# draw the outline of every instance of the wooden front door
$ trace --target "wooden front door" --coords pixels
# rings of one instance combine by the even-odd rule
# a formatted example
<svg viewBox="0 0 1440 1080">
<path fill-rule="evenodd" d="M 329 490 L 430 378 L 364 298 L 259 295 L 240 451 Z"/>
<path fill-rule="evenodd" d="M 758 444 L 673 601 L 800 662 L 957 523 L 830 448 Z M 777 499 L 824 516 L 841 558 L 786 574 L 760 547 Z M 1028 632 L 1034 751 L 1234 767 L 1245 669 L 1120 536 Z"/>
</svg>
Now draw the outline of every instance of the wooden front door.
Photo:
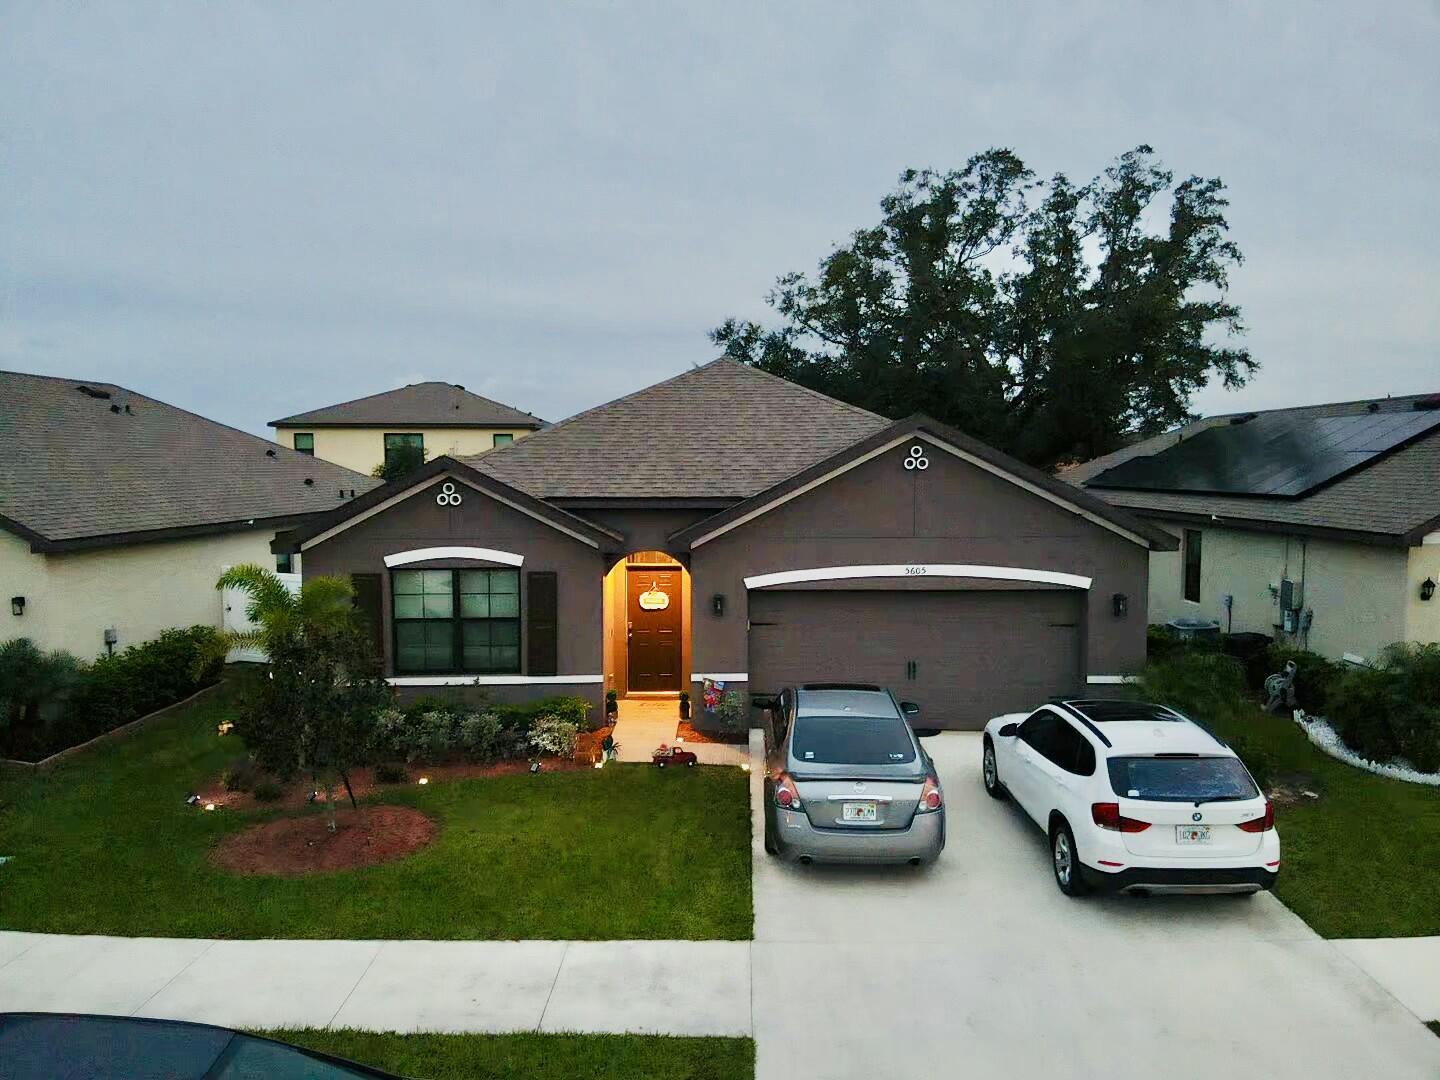
<svg viewBox="0 0 1440 1080">
<path fill-rule="evenodd" d="M 652 565 L 628 565 L 627 570 L 628 670 L 628 690 L 633 691 L 678 691 L 681 687 L 681 606 L 682 571 L 676 566 Z"/>
</svg>

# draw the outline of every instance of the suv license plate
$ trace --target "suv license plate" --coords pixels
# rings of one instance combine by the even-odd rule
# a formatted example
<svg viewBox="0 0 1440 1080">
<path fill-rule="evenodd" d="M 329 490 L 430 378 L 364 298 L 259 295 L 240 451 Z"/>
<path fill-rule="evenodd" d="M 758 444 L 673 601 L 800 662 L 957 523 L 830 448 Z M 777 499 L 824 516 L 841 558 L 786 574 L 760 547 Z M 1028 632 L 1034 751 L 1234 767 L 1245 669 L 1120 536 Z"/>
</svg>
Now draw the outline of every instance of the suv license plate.
<svg viewBox="0 0 1440 1080">
<path fill-rule="evenodd" d="M 849 822 L 873 822 L 877 820 L 877 803 L 873 802 L 846 802 L 842 804 L 842 821 Z"/>
<path fill-rule="evenodd" d="M 1176 841 L 1178 845 L 1199 844 L 1208 844 L 1211 840 L 1211 827 L 1207 825 L 1176 825 Z"/>
</svg>

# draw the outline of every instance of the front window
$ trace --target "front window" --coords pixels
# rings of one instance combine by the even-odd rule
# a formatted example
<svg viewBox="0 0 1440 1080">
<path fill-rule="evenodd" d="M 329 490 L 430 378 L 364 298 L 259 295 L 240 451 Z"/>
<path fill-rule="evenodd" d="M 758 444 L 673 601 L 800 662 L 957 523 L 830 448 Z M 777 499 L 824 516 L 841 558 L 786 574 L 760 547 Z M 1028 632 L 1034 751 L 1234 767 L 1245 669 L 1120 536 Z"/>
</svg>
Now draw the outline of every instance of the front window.
<svg viewBox="0 0 1440 1080">
<path fill-rule="evenodd" d="M 423 433 L 385 433 L 384 438 L 384 463 L 387 468 L 393 468 L 406 461 L 413 460 L 417 452 L 423 462 Z"/>
<path fill-rule="evenodd" d="M 1183 596 L 1186 601 L 1199 602 L 1201 593 L 1201 577 L 1202 535 L 1200 531 L 1186 529 L 1183 535 Z"/>
<path fill-rule="evenodd" d="M 394 571 L 392 581 L 396 672 L 403 673 L 519 673 L 520 664 L 519 572 L 511 569 L 479 570 L 416 570 Z"/>
<path fill-rule="evenodd" d="M 1117 795 L 1126 798 L 1156 801 L 1237 801 L 1258 798 L 1258 790 L 1239 759 L 1232 757 L 1119 757 L 1109 759 L 1108 766 L 1112 788 Z"/>
<path fill-rule="evenodd" d="M 795 719 L 791 753 L 800 762 L 821 764 L 888 765 L 908 763 L 915 760 L 915 751 L 906 723 L 898 717 L 847 717 L 801 716 Z"/>
<path fill-rule="evenodd" d="M 293 447 L 297 452 L 311 456 L 314 456 L 314 433 L 308 433 L 296 432 L 293 436 Z"/>
<path fill-rule="evenodd" d="M 512 433 L 494 433 L 492 439 L 492 447 L 499 447 L 513 443 L 514 437 Z"/>
</svg>

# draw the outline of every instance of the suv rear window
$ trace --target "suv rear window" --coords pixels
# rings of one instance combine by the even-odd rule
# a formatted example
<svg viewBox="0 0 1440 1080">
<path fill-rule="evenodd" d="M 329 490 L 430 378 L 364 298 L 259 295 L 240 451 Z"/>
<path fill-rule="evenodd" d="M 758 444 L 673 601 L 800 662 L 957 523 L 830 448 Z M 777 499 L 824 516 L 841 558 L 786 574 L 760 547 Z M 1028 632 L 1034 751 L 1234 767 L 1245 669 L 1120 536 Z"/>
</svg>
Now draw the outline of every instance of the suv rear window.
<svg viewBox="0 0 1440 1080">
<path fill-rule="evenodd" d="M 915 760 L 915 749 L 904 720 L 898 717 L 835 717 L 802 715 L 795 720 L 791 752 L 795 759 L 802 762 L 866 765 L 905 764 Z"/>
<path fill-rule="evenodd" d="M 1109 759 L 1108 766 L 1112 789 L 1121 797 L 1160 801 L 1235 801 L 1256 798 L 1259 792 L 1240 761 L 1232 757 L 1119 757 Z"/>
</svg>

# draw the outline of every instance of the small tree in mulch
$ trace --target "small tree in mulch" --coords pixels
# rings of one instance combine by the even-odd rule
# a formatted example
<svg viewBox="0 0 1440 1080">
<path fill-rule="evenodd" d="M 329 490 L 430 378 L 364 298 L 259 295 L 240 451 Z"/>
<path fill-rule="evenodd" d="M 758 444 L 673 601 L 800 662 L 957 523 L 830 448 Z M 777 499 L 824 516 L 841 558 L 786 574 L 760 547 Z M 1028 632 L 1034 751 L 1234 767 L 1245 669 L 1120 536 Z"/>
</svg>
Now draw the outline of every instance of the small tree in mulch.
<svg viewBox="0 0 1440 1080">
<path fill-rule="evenodd" d="M 292 635 L 271 643 L 269 676 L 258 680 L 242 702 L 236 728 L 259 766 L 280 776 L 308 775 L 327 796 L 331 832 L 336 828 L 334 789 L 338 779 L 354 807 L 356 802 L 350 778 L 353 769 L 362 764 L 372 743 L 378 714 L 390 701 L 390 691 L 376 667 L 368 638 L 355 626 L 315 629 L 305 635 Z"/>
</svg>

